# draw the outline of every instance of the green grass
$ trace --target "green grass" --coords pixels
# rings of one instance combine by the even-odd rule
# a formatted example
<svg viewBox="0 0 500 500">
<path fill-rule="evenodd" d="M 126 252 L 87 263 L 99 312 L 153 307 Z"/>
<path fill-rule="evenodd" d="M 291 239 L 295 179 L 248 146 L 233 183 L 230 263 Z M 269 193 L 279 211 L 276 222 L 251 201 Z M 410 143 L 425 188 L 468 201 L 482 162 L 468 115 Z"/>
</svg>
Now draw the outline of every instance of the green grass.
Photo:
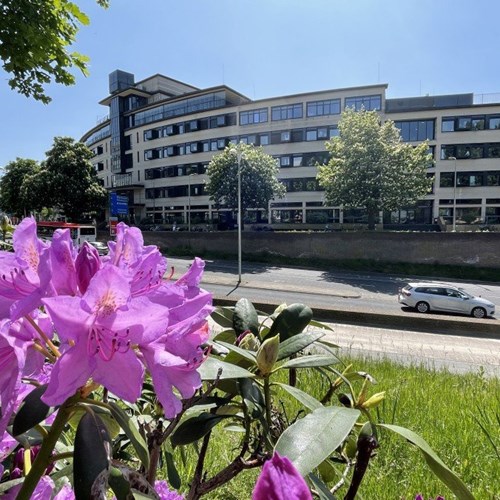
<svg viewBox="0 0 500 500">
<path fill-rule="evenodd" d="M 354 358 L 343 361 L 354 364 L 354 369 L 368 371 L 379 383 L 372 388 L 372 393 L 386 390 L 386 399 L 378 409 L 377 421 L 403 426 L 420 434 L 438 454 L 448 467 L 458 474 L 478 500 L 500 500 L 500 379 L 488 378 L 481 373 L 458 375 L 444 371 L 430 370 L 418 365 L 404 367 L 391 361 Z M 442 494 L 447 500 L 455 497 L 429 470 L 420 451 L 398 436 L 386 431 L 380 434 L 380 447 L 370 466 L 359 493 L 359 500 L 413 499 L 417 493 L 422 493 L 426 499 Z M 213 434 L 207 463 L 209 477 L 230 462 L 236 452 L 239 436 L 217 427 Z M 205 497 L 220 500 L 236 499 L 241 500 L 250 499 L 253 486 L 258 475 L 257 471 L 245 471 L 227 485 Z M 319 397 L 324 394 L 325 388 L 314 372 L 306 370 L 299 372 L 299 386 Z M 191 477 L 195 464 L 194 454 L 189 453 L 185 467 L 181 467 L 181 477 Z M 298 407 L 281 393 L 278 399 L 286 402 L 288 418 L 294 419 Z M 341 490 L 341 499 L 346 490 Z"/>
<path fill-rule="evenodd" d="M 378 261 L 365 259 L 331 260 L 312 258 L 292 258 L 265 252 L 255 254 L 243 254 L 243 260 L 247 262 L 258 262 L 282 266 L 303 267 L 330 271 L 339 270 L 376 272 L 409 276 L 419 276 L 470 280 L 492 282 L 500 282 L 500 269 L 460 265 L 421 264 L 400 262 Z M 194 252 L 192 248 L 184 246 L 168 248 L 168 256 L 189 257 L 200 256 L 198 257 L 225 260 L 235 260 L 235 255 L 218 252 Z"/>
</svg>

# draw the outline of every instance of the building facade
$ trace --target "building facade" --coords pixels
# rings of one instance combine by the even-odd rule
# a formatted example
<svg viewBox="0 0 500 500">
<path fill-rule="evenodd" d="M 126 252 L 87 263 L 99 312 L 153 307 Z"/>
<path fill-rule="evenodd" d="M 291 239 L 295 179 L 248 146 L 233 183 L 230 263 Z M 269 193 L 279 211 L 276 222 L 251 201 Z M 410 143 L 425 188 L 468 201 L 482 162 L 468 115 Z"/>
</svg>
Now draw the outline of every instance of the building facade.
<svg viewBox="0 0 500 500">
<path fill-rule="evenodd" d="M 345 225 L 366 223 L 364 210 L 344 210 L 340 207 L 325 206 L 323 194 L 316 180 L 317 164 L 329 161 L 324 142 L 338 134 L 337 125 L 343 110 L 348 107 L 378 111 L 383 119 L 391 119 L 401 131 L 402 139 L 413 144 L 428 140 L 435 162 L 428 170 L 434 181 L 432 192 L 414 206 L 392 213 L 380 214 L 385 226 L 431 225 L 438 220 L 445 224 L 500 225 L 500 103 L 477 102 L 478 96 L 467 94 L 386 99 L 387 84 L 321 91 L 257 100 L 253 100 L 224 85 L 207 89 L 200 89 L 161 75 L 155 75 L 139 82 L 130 73 L 115 71 L 110 75 L 108 96 L 101 103 L 109 108 L 109 114 L 81 138 L 94 153 L 93 162 L 103 186 L 128 199 L 128 218 L 137 223 L 147 218 L 156 224 L 186 224 L 189 212 L 191 224 L 206 224 L 231 219 L 229 212 L 215 208 L 205 193 L 206 170 L 211 158 L 231 144 L 242 142 L 259 146 L 275 158 L 280 168 L 278 177 L 288 190 L 285 198 L 271 201 L 268 210 L 249 211 L 245 216 L 247 224 L 283 224 Z"/>
</svg>

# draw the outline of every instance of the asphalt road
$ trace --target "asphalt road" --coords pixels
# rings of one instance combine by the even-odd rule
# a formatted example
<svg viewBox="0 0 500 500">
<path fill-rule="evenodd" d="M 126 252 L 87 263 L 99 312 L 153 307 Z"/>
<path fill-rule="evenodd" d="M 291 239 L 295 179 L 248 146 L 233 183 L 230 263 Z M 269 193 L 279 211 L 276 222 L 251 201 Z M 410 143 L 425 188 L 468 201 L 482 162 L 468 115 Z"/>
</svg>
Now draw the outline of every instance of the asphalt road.
<svg viewBox="0 0 500 500">
<path fill-rule="evenodd" d="M 478 336 L 472 338 L 467 334 L 454 334 L 453 329 L 445 334 L 439 333 L 438 320 L 461 320 L 470 334 L 474 334 L 479 322 L 496 325 L 497 319 L 478 319 L 448 315 L 419 315 L 400 306 L 397 301 L 398 288 L 415 278 L 408 276 L 390 276 L 378 274 L 343 272 L 329 272 L 305 269 L 287 268 L 251 263 L 242 263 L 242 283 L 237 287 L 237 262 L 207 260 L 202 286 L 213 293 L 215 297 L 235 300 L 245 297 L 255 302 L 286 303 L 301 302 L 313 307 L 329 308 L 336 307 L 347 311 L 376 312 L 383 310 L 388 313 L 391 319 L 407 315 L 414 318 L 431 316 L 435 320 L 428 322 L 429 331 L 414 331 L 408 328 L 400 329 L 391 326 L 392 321 L 385 327 L 344 323 L 328 323 L 334 331 L 327 333 L 328 339 L 339 346 L 342 352 L 366 355 L 377 358 L 388 358 L 402 363 L 425 364 L 428 368 L 444 369 L 461 373 L 470 371 L 500 377 L 500 335 L 490 335 L 485 338 Z M 500 285 L 445 280 L 446 282 L 464 287 L 471 293 L 484 296 L 500 307 Z M 170 258 L 168 263 L 175 268 L 174 279 L 180 277 L 188 268 L 190 260 Z"/>
<path fill-rule="evenodd" d="M 219 261 L 207 260 L 202 285 L 214 293 L 214 296 L 237 300 L 243 296 L 253 301 L 302 302 L 313 308 L 336 308 L 344 310 L 375 313 L 379 312 L 398 315 L 408 313 L 408 308 L 402 308 L 397 299 L 398 289 L 410 281 L 425 280 L 421 277 L 417 278 L 410 276 L 395 276 L 373 273 L 359 273 L 339 271 L 324 271 L 284 267 L 255 263 L 242 263 L 242 283 L 238 286 L 237 263 L 230 261 Z M 480 295 L 496 304 L 500 315 L 500 284 L 491 284 L 476 282 L 455 281 L 447 279 L 446 283 L 463 287 L 473 295 Z M 190 260 L 180 259 L 169 259 L 169 264 L 174 266 L 176 276 L 180 276 L 187 268 Z M 429 281 L 444 282 L 431 277 Z M 475 321 L 496 321 L 495 319 Z M 436 317 L 444 315 L 432 314 Z"/>
</svg>

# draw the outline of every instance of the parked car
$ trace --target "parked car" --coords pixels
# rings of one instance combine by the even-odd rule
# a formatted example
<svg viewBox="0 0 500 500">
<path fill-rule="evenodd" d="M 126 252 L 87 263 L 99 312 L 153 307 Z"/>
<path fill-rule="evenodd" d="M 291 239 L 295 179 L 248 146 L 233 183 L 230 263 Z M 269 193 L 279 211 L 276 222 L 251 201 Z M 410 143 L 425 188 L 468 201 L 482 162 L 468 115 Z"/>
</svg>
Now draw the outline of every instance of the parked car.
<svg viewBox="0 0 500 500">
<path fill-rule="evenodd" d="M 99 255 L 104 256 L 102 255 L 107 255 L 109 251 L 107 244 L 103 242 L 97 241 L 93 242 L 89 242 L 89 244 L 96 248 L 99 254 Z"/>
<path fill-rule="evenodd" d="M 403 288 L 399 288 L 398 299 L 399 303 L 414 308 L 421 313 L 426 313 L 430 311 L 439 311 L 452 312 L 471 315 L 476 318 L 483 318 L 494 315 L 495 311 L 495 305 L 484 298 L 471 295 L 461 288 L 459 288 L 445 284 L 420 282 L 418 283 L 410 283 Z"/>
</svg>

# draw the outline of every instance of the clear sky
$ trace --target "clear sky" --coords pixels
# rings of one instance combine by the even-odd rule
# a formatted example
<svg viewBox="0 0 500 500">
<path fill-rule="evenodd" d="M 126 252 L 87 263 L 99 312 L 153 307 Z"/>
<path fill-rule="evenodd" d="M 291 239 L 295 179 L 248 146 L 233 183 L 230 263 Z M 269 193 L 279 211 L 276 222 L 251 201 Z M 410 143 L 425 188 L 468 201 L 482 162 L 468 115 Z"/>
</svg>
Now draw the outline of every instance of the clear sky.
<svg viewBox="0 0 500 500">
<path fill-rule="evenodd" d="M 82 27 L 74 49 L 91 57 L 90 76 L 86 78 L 77 73 L 77 85 L 70 87 L 52 85 L 47 88 L 53 102 L 44 105 L 13 92 L 7 85 L 7 75 L 0 71 L 0 96 L 3 118 L 0 148 L 0 167 L 19 157 L 43 160 L 55 136 L 71 136 L 78 139 L 109 111 L 97 103 L 108 94 L 108 76 L 115 68 L 134 73 L 137 81 L 157 73 L 203 88 L 224 84 L 254 99 L 312 91 L 380 83 L 389 83 L 387 98 L 464 92 L 485 93 L 500 93 L 500 40 L 499 35 L 500 1 L 495 0 L 111 0 L 111 7 L 104 11 L 91 0 L 74 0 L 91 18 L 90 26 Z"/>
</svg>

